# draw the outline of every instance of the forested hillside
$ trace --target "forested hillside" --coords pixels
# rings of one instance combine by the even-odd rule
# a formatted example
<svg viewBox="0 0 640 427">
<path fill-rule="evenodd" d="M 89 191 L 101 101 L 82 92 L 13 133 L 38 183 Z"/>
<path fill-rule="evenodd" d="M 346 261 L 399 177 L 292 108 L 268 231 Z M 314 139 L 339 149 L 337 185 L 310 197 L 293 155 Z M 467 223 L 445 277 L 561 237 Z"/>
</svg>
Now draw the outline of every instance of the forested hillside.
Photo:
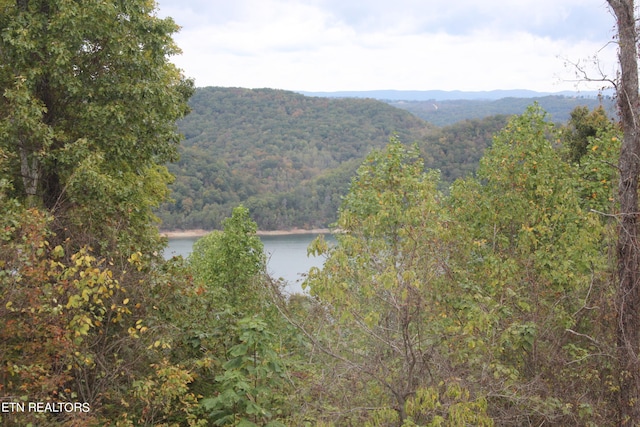
<svg viewBox="0 0 640 427">
<path fill-rule="evenodd" d="M 262 229 L 326 226 L 339 205 L 340 195 L 345 193 L 351 176 L 364 156 L 372 149 L 384 146 L 393 133 L 408 143 L 421 141 L 432 127 L 409 113 L 378 101 L 365 99 L 332 99 L 307 97 L 291 92 L 268 89 L 211 88 L 197 89 L 190 103 L 192 111 L 179 125 L 186 138 L 182 146 L 180 162 L 168 166 L 177 179 L 172 186 L 174 204 L 165 206 L 158 212 L 166 228 L 219 228 L 222 219 L 229 215 L 233 207 L 242 202 L 249 208 Z"/>
<path fill-rule="evenodd" d="M 281 90 L 208 87 L 197 89 L 190 102 L 192 112 L 178 124 L 186 138 L 181 147 L 181 159 L 168 167 L 176 178 L 171 187 L 173 202 L 164 204 L 157 212 L 165 229 L 217 229 L 238 203 L 243 203 L 250 210 L 260 229 L 324 228 L 335 220 L 338 208 L 358 165 L 371 149 L 383 147 L 393 133 L 406 144 L 418 143 L 427 168 L 441 170 L 443 189 L 459 178 L 474 172 L 485 149 L 491 144 L 492 136 L 506 124 L 509 115 L 522 113 L 535 99 L 513 98 L 496 101 L 444 101 L 437 104 L 418 102 L 394 102 L 395 107 L 374 99 L 312 97 Z M 537 99 L 550 113 L 550 118 L 567 120 L 571 111 L 578 105 L 598 105 L 595 99 L 554 96 Z M 450 123 L 442 128 L 431 123 Z"/>
</svg>

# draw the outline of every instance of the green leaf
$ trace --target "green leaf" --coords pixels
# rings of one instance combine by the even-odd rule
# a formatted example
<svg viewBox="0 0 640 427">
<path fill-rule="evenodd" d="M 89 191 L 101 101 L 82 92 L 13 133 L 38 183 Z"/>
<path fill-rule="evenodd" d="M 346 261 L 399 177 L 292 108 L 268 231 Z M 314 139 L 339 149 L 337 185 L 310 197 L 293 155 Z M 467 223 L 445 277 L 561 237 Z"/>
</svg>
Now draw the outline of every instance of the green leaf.
<svg viewBox="0 0 640 427">
<path fill-rule="evenodd" d="M 243 418 L 238 422 L 237 427 L 258 427 L 258 425 L 250 421 L 245 418 Z"/>
</svg>

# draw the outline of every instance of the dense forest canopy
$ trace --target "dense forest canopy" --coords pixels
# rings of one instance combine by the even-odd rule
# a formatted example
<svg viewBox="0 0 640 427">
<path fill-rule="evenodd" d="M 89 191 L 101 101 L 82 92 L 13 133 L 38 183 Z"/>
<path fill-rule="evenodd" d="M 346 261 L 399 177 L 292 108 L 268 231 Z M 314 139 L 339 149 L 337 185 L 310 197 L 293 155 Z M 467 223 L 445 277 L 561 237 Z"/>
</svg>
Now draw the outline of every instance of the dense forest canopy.
<svg viewBox="0 0 640 427">
<path fill-rule="evenodd" d="M 335 220 L 337 210 L 359 163 L 372 149 L 384 146 L 392 134 L 408 144 L 417 143 L 425 159 L 426 168 L 442 170 L 443 186 L 448 186 L 456 179 L 474 172 L 484 151 L 491 143 L 492 136 L 506 124 L 508 115 L 520 114 L 536 100 L 516 99 L 497 101 L 446 101 L 433 117 L 421 115 L 420 106 L 433 107 L 431 103 L 394 103 L 398 108 L 391 107 L 384 102 L 371 99 L 310 97 L 282 90 L 208 87 L 197 89 L 190 102 L 192 112 L 178 124 L 186 138 L 181 148 L 181 159 L 168 167 L 176 178 L 171 187 L 174 202 L 165 204 L 156 212 L 162 220 L 164 229 L 219 229 L 222 221 L 238 203 L 242 203 L 250 210 L 260 229 L 325 228 Z M 539 99 L 558 117 L 569 118 L 570 112 L 578 106 L 593 107 L 598 105 L 598 99 L 568 98 L 558 96 Z M 429 118 L 450 123 L 440 128 L 429 123 Z"/>
<path fill-rule="evenodd" d="M 345 100 L 307 97 L 291 92 L 268 89 L 253 90 L 236 88 L 205 88 L 197 90 L 191 101 L 192 112 L 179 124 L 186 137 L 181 149 L 181 160 L 169 169 L 177 178 L 172 187 L 175 204 L 166 206 L 158 212 L 166 228 L 216 228 L 240 201 L 251 210 L 260 227 L 264 229 L 326 226 L 329 215 L 333 215 L 339 204 L 336 194 L 344 194 L 351 175 L 363 157 L 372 149 L 384 146 L 391 134 L 398 134 L 403 140 L 416 141 L 421 139 L 430 126 L 413 115 L 374 100 Z M 315 194 L 313 200 L 301 193 Z"/>
</svg>

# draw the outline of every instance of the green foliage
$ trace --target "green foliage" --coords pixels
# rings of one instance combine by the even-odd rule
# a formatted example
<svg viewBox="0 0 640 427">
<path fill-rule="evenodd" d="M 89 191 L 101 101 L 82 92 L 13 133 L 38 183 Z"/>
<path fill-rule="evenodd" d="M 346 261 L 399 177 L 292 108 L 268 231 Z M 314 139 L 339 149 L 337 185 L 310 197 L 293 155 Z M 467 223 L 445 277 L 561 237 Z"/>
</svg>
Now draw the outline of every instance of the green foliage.
<svg viewBox="0 0 640 427">
<path fill-rule="evenodd" d="M 89 414 L 11 414 L 7 424 L 32 425 L 177 424 L 198 423 L 192 411 L 196 399 L 183 391 L 193 378 L 181 365 L 164 363 L 164 353 L 170 348 L 176 329 L 156 312 L 165 300 L 177 300 L 178 280 L 164 273 L 158 253 L 165 241 L 159 236 L 152 210 L 165 198 L 170 178 L 164 163 L 176 158 L 179 139 L 175 121 L 186 114 L 192 85 L 168 59 L 179 51 L 170 36 L 179 28 L 171 19 L 160 19 L 155 12 L 156 3 L 145 0 L 107 1 L 96 3 L 59 0 L 3 2 L 0 6 L 0 209 L 0 293 L 2 326 L 0 384 L 3 396 L 14 396 L 24 401 L 57 402 L 84 402 L 92 407 Z M 145 384 L 163 385 L 174 389 L 142 393 Z M 181 286 L 189 282 L 181 275 Z"/>
<path fill-rule="evenodd" d="M 467 239 L 468 251 L 460 260 L 459 273 L 467 288 L 473 290 L 476 303 L 467 314 L 470 330 L 475 330 L 481 342 L 474 343 L 476 351 L 469 363 L 487 364 L 492 377 L 518 391 L 503 394 L 504 402 L 495 401 L 492 405 L 520 406 L 526 412 L 535 410 L 541 419 L 557 422 L 569 416 L 567 407 L 573 407 L 569 396 L 580 396 L 583 401 L 594 380 L 590 377 L 574 383 L 570 394 L 556 378 L 574 358 L 559 343 L 570 343 L 589 354 L 607 354 L 607 347 L 593 346 L 598 340 L 584 338 L 604 332 L 597 325 L 603 313 L 586 308 L 606 304 L 607 282 L 606 231 L 597 215 L 583 208 L 581 181 L 578 171 L 562 160 L 561 153 L 553 147 L 557 139 L 556 131 L 544 118 L 544 112 L 533 106 L 524 115 L 514 118 L 504 130 L 496 136 L 492 147 L 483 158 L 478 175 L 482 182 L 459 182 L 454 185 L 450 202 L 455 216 L 463 228 L 457 232 Z M 513 413 L 503 421 L 521 423 L 523 414 Z M 609 365 L 605 356 L 599 363 Z M 601 397 L 593 394 L 594 403 Z M 481 382 L 494 380 L 480 377 Z"/>
<path fill-rule="evenodd" d="M 567 124 L 565 133 L 563 136 L 564 143 L 567 149 L 567 158 L 570 162 L 579 163 L 588 151 L 588 146 L 591 140 L 604 130 L 613 128 L 613 124 L 609 119 L 603 107 L 599 107 L 591 112 L 588 107 L 576 107 L 571 113 L 570 118 Z"/>
<path fill-rule="evenodd" d="M 265 272 L 265 261 L 262 243 L 256 235 L 257 225 L 251 219 L 246 208 L 240 206 L 235 208 L 231 217 L 224 220 L 224 231 L 211 233 L 197 241 L 187 263 L 194 275 L 195 286 L 183 301 L 184 309 L 172 314 L 183 331 L 182 343 L 174 353 L 176 360 L 187 361 L 199 375 L 190 388 L 202 397 L 199 413 L 215 425 L 264 425 L 279 426 L 288 413 L 286 396 L 289 391 L 285 376 L 288 362 L 282 359 L 283 346 L 290 338 L 291 328 L 284 324 L 271 301 L 278 289 L 273 287 Z"/>
<path fill-rule="evenodd" d="M 231 217 L 223 221 L 224 231 L 220 232 L 215 231 L 200 239 L 196 242 L 189 260 L 195 275 L 206 286 L 211 287 L 213 292 L 224 292 L 223 301 L 233 307 L 243 307 L 247 309 L 254 306 L 246 306 L 247 300 L 254 292 L 256 302 L 262 298 L 260 292 L 251 288 L 265 271 L 265 258 L 262 241 L 256 235 L 257 227 L 256 223 L 252 221 L 246 208 L 241 206 L 235 208 Z M 244 305 L 239 305 L 242 297 Z"/>
<path fill-rule="evenodd" d="M 405 405 L 405 411 L 408 417 L 401 423 L 401 427 L 437 427 L 441 426 L 462 427 L 471 425 L 475 426 L 492 427 L 494 423 L 487 413 L 488 407 L 486 399 L 470 400 L 470 392 L 455 382 L 446 383 L 442 381 L 438 386 L 418 389 L 415 394 L 408 399 Z M 372 427 L 398 424 L 397 412 L 387 409 L 382 409 L 375 412 L 370 420 L 364 425 Z"/>
<path fill-rule="evenodd" d="M 486 117 L 481 120 L 463 120 L 448 126 L 429 131 L 420 145 L 422 155 L 425 160 L 425 166 L 429 169 L 437 169 L 441 171 L 443 184 L 449 185 L 459 178 L 464 178 L 470 176 L 476 172 L 479 162 L 487 148 L 491 146 L 493 135 L 500 131 L 507 123 L 508 118 L 504 115 Z"/>
<path fill-rule="evenodd" d="M 338 246 L 331 248 L 321 239 L 314 242 L 309 251 L 328 255 L 323 270 L 312 270 L 306 285 L 317 302 L 306 307 L 314 320 L 298 322 L 330 358 L 324 360 L 334 374 L 313 375 L 311 381 L 323 381 L 324 391 L 318 386 L 310 389 L 320 397 L 338 393 L 336 388 L 351 390 L 339 399 L 326 398 L 325 415 L 308 415 L 321 422 L 379 425 L 515 425 L 547 423 L 561 425 L 605 424 L 612 404 L 606 397 L 612 391 L 612 332 L 606 319 L 611 313 L 610 267 L 607 256 L 610 245 L 608 223 L 590 207 L 611 197 L 610 183 L 616 174 L 607 168 L 604 181 L 589 180 L 590 166 L 607 164 L 610 152 L 595 145 L 615 139 L 615 129 L 607 126 L 592 139 L 580 165 L 563 161 L 563 133 L 546 119 L 543 111 L 534 105 L 499 132 L 481 162 L 477 178 L 456 181 L 448 198 L 438 192 L 437 173 L 424 173 L 418 153 L 392 140 L 385 151 L 374 151 L 361 166 L 343 203 L 336 226 Z M 585 197 L 593 190 L 599 198 Z"/>
<path fill-rule="evenodd" d="M 62 420 L 56 413 L 9 414 L 6 419 L 10 424 L 23 425 L 31 421 L 36 425 L 82 425 L 102 424 L 107 420 L 143 420 L 156 422 L 169 417 L 176 423 L 187 419 L 196 422 L 194 413 L 195 399 L 174 386 L 147 393 L 139 392 L 144 384 L 174 384 L 173 381 L 192 382 L 191 374 L 180 367 L 162 364 L 162 353 L 169 345 L 170 335 L 165 332 L 167 325 L 154 317 L 152 306 L 146 311 L 142 304 L 154 291 L 150 280 L 130 281 L 146 269 L 148 263 L 140 253 L 134 253 L 125 263 L 130 272 L 118 271 L 113 261 L 98 257 L 85 247 L 70 255 L 62 245 L 53 246 L 49 240 L 51 236 L 48 226 L 52 218 L 35 209 L 24 209 L 17 203 L 2 204 L 0 264 L 0 314 L 2 321 L 0 332 L 0 351 L 5 362 L 0 367 L 1 388 L 3 395 L 26 401 L 55 402 L 84 402 L 91 407 L 90 413 L 70 414 Z M 165 295 L 154 300 L 151 305 L 158 304 L 170 294 L 163 285 Z"/>
<path fill-rule="evenodd" d="M 569 132 L 569 136 L 563 132 L 563 140 L 568 140 L 565 144 L 570 160 L 575 162 L 579 174 L 581 191 L 584 207 L 604 213 L 618 210 L 615 206 L 618 176 L 617 159 L 619 155 L 622 136 L 620 128 L 602 117 L 601 111 L 597 110 L 591 113 L 579 112 L 577 116 L 582 121 L 573 125 L 575 130 Z"/>
<path fill-rule="evenodd" d="M 268 326 L 262 319 L 247 317 L 238 321 L 236 328 L 232 333 L 238 337 L 238 342 L 229 348 L 223 368 L 223 373 L 215 377 L 221 391 L 217 396 L 203 400 L 202 405 L 216 425 L 253 426 L 257 425 L 282 426 L 284 424 L 267 421 L 275 415 L 270 411 L 278 409 L 278 404 L 282 405 L 283 396 L 276 392 L 281 388 L 284 374 L 284 366 L 273 346 L 275 335 L 268 330 Z"/>
<path fill-rule="evenodd" d="M 146 244 L 160 244 L 153 232 L 151 210 L 164 199 L 168 175 L 158 167 L 177 157 L 178 136 L 175 122 L 187 112 L 186 102 L 192 91 L 192 83 L 184 79 L 167 57 L 180 52 L 170 37 L 179 27 L 170 19 L 161 19 L 154 13 L 155 3 L 144 0 L 94 3 L 47 0 L 39 2 L 25 1 L 5 5 L 0 20 L 0 61 L 5 65 L 0 73 L 0 146 L 8 155 L 7 178 L 12 182 L 14 196 L 32 206 L 43 207 L 55 213 L 57 242 L 72 239 L 77 249 L 85 244 L 92 245 L 97 250 L 125 251 L 126 258 L 134 241 L 134 252 Z"/>
<path fill-rule="evenodd" d="M 233 207 L 241 203 L 250 209 L 261 229 L 310 228 L 325 227 L 334 220 L 341 196 L 345 194 L 351 177 L 358 165 L 371 149 L 384 146 L 394 131 L 407 140 L 418 141 L 429 126 L 410 114 L 375 100 L 353 99 L 332 99 L 307 97 L 291 92 L 267 89 L 250 90 L 246 89 L 209 87 L 198 89 L 190 102 L 192 113 L 179 123 L 186 137 L 179 162 L 168 168 L 177 176 L 172 188 L 175 203 L 165 205 L 158 211 L 165 228 L 194 228 L 219 229 L 223 218 L 229 216 Z"/>
<path fill-rule="evenodd" d="M 307 97 L 291 92 L 264 89 L 256 90 L 211 87 L 198 89 L 190 103 L 193 112 L 178 124 L 186 136 L 179 163 L 169 167 L 177 179 L 172 186 L 174 202 L 165 204 L 157 211 L 165 229 L 187 229 L 191 228 L 220 229 L 222 219 L 230 215 L 233 207 L 241 203 L 250 210 L 260 229 L 323 228 L 335 221 L 341 197 L 347 194 L 350 181 L 358 166 L 371 149 L 383 147 L 394 132 L 404 141 L 419 144 L 427 168 L 442 170 L 443 189 L 456 179 L 465 177 L 475 172 L 486 147 L 491 145 L 492 136 L 506 124 L 507 115 L 523 113 L 533 99 L 507 99 L 493 102 L 467 101 L 479 114 L 458 108 L 459 101 L 445 101 L 433 115 L 447 115 L 447 122 L 437 122 L 443 128 L 437 128 L 403 111 L 407 110 L 422 118 L 418 105 L 434 110 L 433 103 L 398 102 L 391 107 L 380 101 L 360 99 L 334 99 Z M 538 100 L 558 122 L 568 120 L 570 110 L 580 105 L 597 106 L 599 100 L 584 98 L 546 97 Z"/>
<path fill-rule="evenodd" d="M 335 319 L 336 325 L 328 324 L 326 328 L 335 328 L 335 336 L 326 343 L 330 353 L 347 367 L 360 373 L 349 387 L 367 387 L 363 405 L 370 408 L 395 407 L 401 422 L 407 418 L 404 409 L 407 397 L 446 374 L 445 369 L 436 373 L 431 366 L 444 355 L 437 346 L 451 321 L 439 305 L 447 298 L 444 277 L 446 254 L 443 225 L 445 217 L 441 209 L 437 172 L 425 173 L 417 148 L 407 148 L 393 137 L 385 150 L 372 152 L 357 172 L 349 193 L 344 200 L 336 226 L 339 232 L 336 236 L 339 245 L 331 249 L 320 239 L 312 245 L 311 251 L 328 254 L 323 270 L 312 270 L 306 283 L 311 294 L 327 305 L 329 319 Z"/>
<path fill-rule="evenodd" d="M 196 415 L 198 407 L 197 397 L 189 389 L 189 385 L 194 379 L 192 373 L 179 366 L 170 363 L 165 359 L 150 366 L 155 370 L 147 378 L 132 382 L 133 396 L 143 402 L 144 406 L 140 418 L 129 425 L 152 425 L 161 427 L 170 426 L 187 425 L 191 427 L 206 426 L 207 422 Z"/>
<path fill-rule="evenodd" d="M 165 196 L 170 176 L 163 164 L 177 155 L 175 120 L 185 114 L 191 86 L 166 59 L 177 51 L 171 39 L 175 24 L 154 14 L 152 1 L 90 4 L 64 1 L 2 3 L 0 20 L 0 138 L 0 393 L 24 401 L 82 401 L 92 405 L 89 414 L 2 414 L 1 423 L 43 425 L 277 426 L 288 425 L 611 425 L 615 346 L 609 254 L 616 152 L 621 135 L 600 111 L 576 110 L 567 128 L 554 127 L 536 105 L 512 120 L 488 143 L 488 135 L 503 126 L 505 117 L 463 122 L 445 129 L 431 129 L 420 121 L 374 101 L 311 99 L 280 91 L 205 88 L 193 104 L 198 113 L 181 123 L 190 138 L 174 191 L 179 205 L 172 220 L 223 226 L 198 242 L 190 259 L 163 261 L 155 251 L 162 246 L 151 211 Z M 325 224 L 330 210 L 339 203 L 335 248 L 318 238 L 309 251 L 328 257 L 323 269 L 310 270 L 306 286 L 310 294 L 286 298 L 265 272 L 265 259 L 250 208 L 267 227 Z M 446 180 L 469 175 L 484 151 L 476 177 L 456 181 L 446 197 L 438 171 L 424 171 L 443 161 L 456 163 L 443 172 Z M 211 147 L 226 145 L 235 148 L 211 161 Z M 400 143 L 400 137 L 419 141 L 411 148 Z M 263 104 L 259 122 L 247 119 Z M 226 120 L 232 128 L 215 127 Z M 242 199 L 248 204 L 231 210 Z"/>
<path fill-rule="evenodd" d="M 488 414 L 488 405 L 485 398 L 470 400 L 470 392 L 455 382 L 441 382 L 437 388 L 419 389 L 413 397 L 406 403 L 408 418 L 402 426 L 431 426 L 435 427 L 444 425 L 453 427 L 470 425 L 487 427 L 491 427 L 495 424 Z"/>
</svg>

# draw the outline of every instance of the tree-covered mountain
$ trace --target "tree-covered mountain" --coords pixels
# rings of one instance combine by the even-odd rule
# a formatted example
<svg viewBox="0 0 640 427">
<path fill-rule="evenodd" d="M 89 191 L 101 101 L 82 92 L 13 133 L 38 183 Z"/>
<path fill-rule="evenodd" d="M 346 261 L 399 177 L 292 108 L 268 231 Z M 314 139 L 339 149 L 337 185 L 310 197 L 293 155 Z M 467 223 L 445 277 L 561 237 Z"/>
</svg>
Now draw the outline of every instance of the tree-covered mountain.
<svg viewBox="0 0 640 427">
<path fill-rule="evenodd" d="M 243 203 L 249 208 L 262 229 L 327 226 L 328 215 L 334 216 L 339 202 L 339 194 L 344 194 L 351 176 L 364 156 L 372 149 L 383 147 L 394 133 L 405 142 L 419 142 L 433 127 L 408 112 L 371 99 L 335 99 L 307 97 L 291 92 L 268 89 L 257 90 L 209 87 L 197 90 L 191 101 L 192 112 L 178 125 L 186 138 L 181 149 L 181 160 L 169 168 L 177 177 L 172 187 L 175 203 L 163 206 L 158 213 L 167 228 L 216 228 L 238 203 Z"/>
<path fill-rule="evenodd" d="M 176 178 L 171 188 L 173 201 L 162 206 L 157 212 L 165 229 L 218 229 L 223 218 L 228 217 L 234 207 L 241 203 L 247 207 L 260 229 L 324 228 L 334 221 L 341 201 L 359 164 L 372 149 L 385 146 L 394 133 L 404 143 L 417 143 L 428 168 L 442 170 L 443 186 L 474 172 L 485 149 L 491 144 L 492 136 L 506 124 L 508 115 L 519 113 L 536 100 L 523 98 L 497 101 L 449 101 L 440 103 L 437 111 L 428 112 L 433 104 L 420 102 L 388 103 L 374 99 L 313 97 L 283 90 L 208 87 L 197 89 L 190 102 L 192 112 L 178 124 L 185 137 L 181 150 L 181 159 L 168 167 Z M 578 105 L 590 106 L 596 100 L 559 97 L 540 98 L 553 118 L 566 117 Z M 434 118 L 451 124 L 440 128 L 429 122 L 430 113 Z"/>
</svg>

